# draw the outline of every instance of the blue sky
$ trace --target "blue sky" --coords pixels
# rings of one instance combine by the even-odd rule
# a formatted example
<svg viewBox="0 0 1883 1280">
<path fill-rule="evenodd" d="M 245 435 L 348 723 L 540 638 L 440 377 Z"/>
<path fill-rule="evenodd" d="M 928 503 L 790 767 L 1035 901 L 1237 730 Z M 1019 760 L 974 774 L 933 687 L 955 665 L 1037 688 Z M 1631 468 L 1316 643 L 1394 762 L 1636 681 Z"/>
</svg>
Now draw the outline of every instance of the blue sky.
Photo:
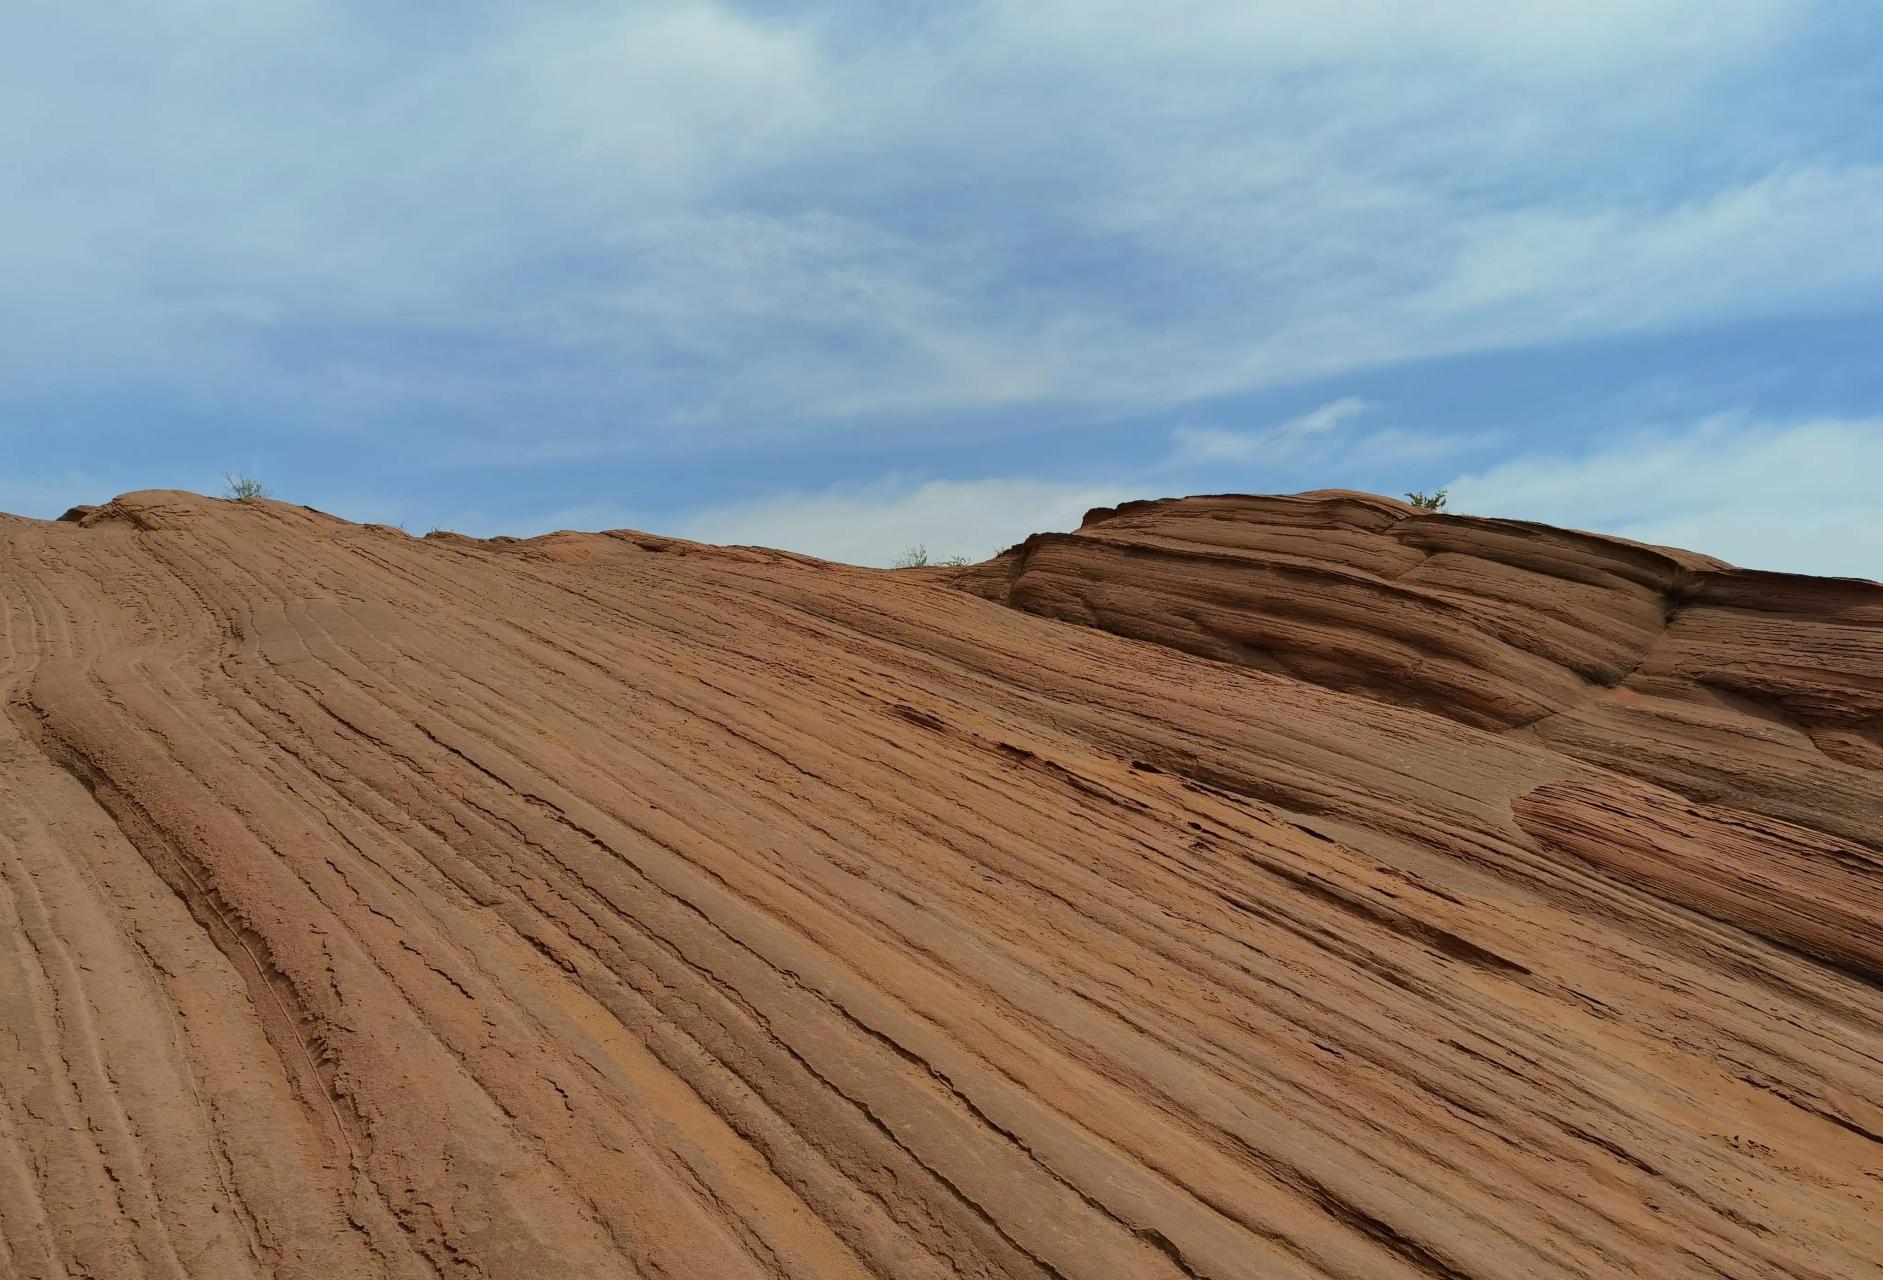
<svg viewBox="0 0 1883 1280">
<path fill-rule="evenodd" d="M 14 0 L 0 29 L 0 509 L 42 516 L 135 487 L 218 488 L 223 471 L 252 471 L 278 495 L 351 517 L 487 533 L 624 525 L 883 564 L 912 542 L 979 557 L 1104 501 L 1192 492 L 1451 488 L 1454 507 L 1679 542 L 1754 566 L 1883 578 L 1883 6 L 1864 0 L 1394 0 L 951 3 L 371 3 L 354 0 L 174 0 L 106 6 Z"/>
</svg>

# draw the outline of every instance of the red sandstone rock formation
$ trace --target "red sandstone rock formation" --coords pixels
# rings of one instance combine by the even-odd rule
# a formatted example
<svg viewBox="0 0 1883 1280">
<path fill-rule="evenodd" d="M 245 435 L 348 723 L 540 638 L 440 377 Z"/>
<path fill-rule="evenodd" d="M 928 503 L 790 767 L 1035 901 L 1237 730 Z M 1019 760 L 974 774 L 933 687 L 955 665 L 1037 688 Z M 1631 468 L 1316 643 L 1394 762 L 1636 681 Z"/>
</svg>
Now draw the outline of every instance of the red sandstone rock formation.
<svg viewBox="0 0 1883 1280">
<path fill-rule="evenodd" d="M 1883 1272 L 1883 586 L 1742 572 L 1703 557 L 1506 521 L 1441 517 L 1355 493 L 1132 504 L 968 570 L 875 571 L 623 532 L 487 542 L 352 525 L 294 506 L 149 491 L 55 522 L 0 519 L 0 1275 L 24 1277 L 1384 1277 L 1861 1277 Z"/>
</svg>

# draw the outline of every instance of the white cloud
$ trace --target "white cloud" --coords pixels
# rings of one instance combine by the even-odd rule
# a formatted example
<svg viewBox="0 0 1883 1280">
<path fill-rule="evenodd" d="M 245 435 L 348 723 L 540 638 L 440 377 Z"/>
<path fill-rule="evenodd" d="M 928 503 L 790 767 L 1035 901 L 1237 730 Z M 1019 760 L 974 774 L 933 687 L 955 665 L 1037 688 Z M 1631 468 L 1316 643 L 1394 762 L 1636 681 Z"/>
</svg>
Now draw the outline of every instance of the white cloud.
<svg viewBox="0 0 1883 1280">
<path fill-rule="evenodd" d="M 1800 298 L 1859 299 L 1883 281 L 1883 245 L 1875 211 L 1883 201 L 1883 167 L 1855 166 L 1839 170 L 1799 169 L 1765 175 L 1750 182 L 1654 211 L 1601 206 L 1591 209 L 1530 209 L 1484 217 L 1463 228 L 1464 238 L 1442 282 L 1408 302 L 1409 308 L 1469 326 L 1517 321 L 1531 338 L 1601 329 L 1611 332 L 1731 312 L 1753 298 L 1775 311 Z M 1546 302 L 1558 310 L 1554 322 L 1542 315 Z"/>
<path fill-rule="evenodd" d="M 1491 433 L 1463 433 L 1385 425 L 1358 433 L 1341 429 L 1376 406 L 1358 397 L 1341 397 L 1280 425 L 1255 431 L 1235 431 L 1212 427 L 1178 426 L 1172 430 L 1172 447 L 1162 469 L 1195 476 L 1202 469 L 1222 466 L 1285 465 L 1295 474 L 1306 468 L 1347 469 L 1359 464 L 1369 470 L 1392 464 L 1429 462 L 1495 443 L 1499 437 Z"/>
<path fill-rule="evenodd" d="M 636 398 L 633 420 L 705 431 L 783 431 L 822 421 L 1040 405 L 1117 414 L 1416 357 L 1839 304 L 1883 286 L 1879 170 L 1779 146 L 1784 164 L 1740 150 L 1726 76 L 1780 49 L 1816 8 L 1789 0 L 1539 0 L 1535 3 L 1193 0 L 1160 9 L 1114 0 L 1005 0 L 886 22 L 876 9 L 830 2 L 759 14 L 714 0 L 478 6 L 448 22 L 299 0 L 178 0 L 99 7 L 26 0 L 0 44 L 0 218 L 0 369 L 12 387 L 62 392 L 127 378 L 294 412 L 311 403 L 355 415 L 383 402 L 491 400 L 508 387 L 529 403 Z M 399 352 L 452 340 L 509 358 L 400 362 Z"/>
<path fill-rule="evenodd" d="M 576 6 L 519 26 L 470 66 L 520 111 L 530 135 L 572 172 L 598 165 L 627 191 L 662 190 L 718 181 L 728 172 L 763 164 L 778 149 L 829 123 L 829 73 L 810 34 L 800 27 L 754 20 L 711 0 L 676 0 L 619 7 Z M 618 216 L 631 211 L 619 207 L 604 212 Z"/>
<path fill-rule="evenodd" d="M 376 326 L 504 336 L 539 318 L 514 303 L 518 274 L 567 254 L 605 263 L 620 256 L 608 243 L 619 231 L 690 209 L 728 178 L 769 162 L 774 147 L 818 125 L 820 80 L 810 39 L 789 27 L 748 20 L 705 0 L 661 0 L 628 8 L 570 4 L 506 17 L 467 15 L 448 39 L 374 14 L 364 22 L 339 7 L 280 0 L 244 5 L 190 0 L 121 6 L 110 14 L 28 3 L 0 45 L 0 155 L 14 199 L 0 191 L 9 234 L 0 242 L 0 363 L 35 380 L 101 366 L 123 373 L 233 379 L 255 371 L 247 340 L 278 325 Z M 561 280 L 553 293 L 579 297 L 613 273 L 592 271 Z"/>
<path fill-rule="evenodd" d="M 1355 441 L 1347 452 L 1349 458 L 1360 459 L 1371 465 L 1415 463 L 1427 463 L 1473 450 L 1488 448 L 1501 442 L 1505 438 L 1498 432 L 1452 432 L 1394 427 L 1389 427 L 1368 433 Z"/>
<path fill-rule="evenodd" d="M 1536 452 L 1451 482 L 1450 511 L 1528 519 L 1694 550 L 1752 568 L 1883 580 L 1883 419 L 1771 425 L 1735 419 L 1716 419 L 1683 428 L 1638 431 L 1580 453 Z"/>
<path fill-rule="evenodd" d="M 1178 462 L 1258 462 L 1282 460 L 1295 456 L 1367 409 L 1367 402 L 1357 397 L 1345 397 L 1326 404 L 1278 426 L 1257 432 L 1237 432 L 1220 429 L 1179 426 L 1172 433 Z"/>
<path fill-rule="evenodd" d="M 1121 485 L 1067 484 L 1013 477 L 967 481 L 904 482 L 892 478 L 861 486 L 840 486 L 816 492 L 789 494 L 703 511 L 683 520 L 673 532 L 689 538 L 717 543 L 776 547 L 852 564 L 887 566 L 909 546 L 925 546 L 934 558 L 958 554 L 982 560 L 1036 532 L 1075 529 L 1086 510 L 1144 496 Z"/>
</svg>

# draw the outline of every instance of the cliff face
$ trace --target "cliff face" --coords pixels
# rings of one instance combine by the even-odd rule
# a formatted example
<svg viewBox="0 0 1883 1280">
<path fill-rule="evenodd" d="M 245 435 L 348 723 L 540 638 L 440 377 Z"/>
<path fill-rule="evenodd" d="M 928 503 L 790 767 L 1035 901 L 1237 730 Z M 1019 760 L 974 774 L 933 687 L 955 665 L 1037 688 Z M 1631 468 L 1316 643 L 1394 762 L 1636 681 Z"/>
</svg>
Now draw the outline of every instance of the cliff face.
<svg viewBox="0 0 1883 1280">
<path fill-rule="evenodd" d="M 484 542 L 352 525 L 288 505 L 148 492 L 53 522 L 0 520 L 0 1276 L 240 1276 L 1823 1277 L 1883 1274 L 1883 586 L 1744 573 L 1703 557 L 1509 522 L 1432 517 L 1365 494 L 1135 503 L 966 571 L 882 572 L 623 532 Z"/>
</svg>

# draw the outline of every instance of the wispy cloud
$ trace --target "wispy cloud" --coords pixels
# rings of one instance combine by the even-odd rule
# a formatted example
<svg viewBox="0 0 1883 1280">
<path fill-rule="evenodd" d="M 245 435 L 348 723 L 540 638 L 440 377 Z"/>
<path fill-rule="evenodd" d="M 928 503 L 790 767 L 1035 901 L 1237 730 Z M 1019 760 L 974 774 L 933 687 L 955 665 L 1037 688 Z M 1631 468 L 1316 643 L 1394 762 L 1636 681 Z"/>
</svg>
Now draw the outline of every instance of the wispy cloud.
<svg viewBox="0 0 1883 1280">
<path fill-rule="evenodd" d="M 781 547 L 848 563 L 887 567 L 908 547 L 924 546 L 936 557 L 960 554 L 975 560 L 986 558 L 1036 532 L 1075 529 L 1086 510 L 1145 495 L 1126 485 L 1060 483 L 1023 477 L 995 477 L 977 480 L 920 482 L 888 477 L 868 484 L 781 495 L 754 502 L 701 511 L 682 522 L 677 532 L 704 541 Z"/>
<path fill-rule="evenodd" d="M 1162 468 L 1179 474 L 1225 463 L 1239 468 L 1290 463 L 1295 469 L 1318 467 L 1333 471 L 1359 462 L 1370 468 L 1405 463 L 1428 462 L 1491 446 L 1500 438 L 1494 433 L 1411 428 L 1399 425 L 1383 425 L 1361 431 L 1348 427 L 1377 407 L 1362 398 L 1349 396 L 1333 400 L 1295 418 L 1270 427 L 1246 430 L 1180 425 L 1172 429 L 1172 446 Z"/>
<path fill-rule="evenodd" d="M 293 0 L 242 7 L 183 0 L 113 10 L 34 4 L 12 18 L 0 65 L 0 158 L 14 181 L 0 263 L 0 364 L 15 395 L 121 382 L 281 414 L 371 414 L 458 400 L 479 414 L 614 406 L 622 432 L 742 433 L 1029 408 L 1033 425 L 1151 410 L 1389 361 L 1846 303 L 1883 285 L 1883 241 L 1868 224 L 1883 178 L 1827 131 L 1748 150 L 1733 127 L 1780 128 L 1734 96 L 1825 8 L 1778 0 L 1552 0 L 1519 6 L 1354 0 L 1322 7 L 1195 0 L 1162 10 L 1088 0 L 928 10 L 890 23 L 872 8 L 833 1 L 752 9 L 709 0 L 471 8 L 452 23 Z"/>
<path fill-rule="evenodd" d="M 1879 519 L 1877 477 L 1883 476 L 1883 419 L 1763 423 L 1739 416 L 1617 434 L 1596 448 L 1538 449 L 1451 482 L 1450 509 L 1466 513 L 1524 518 L 1695 550 L 1753 568 L 1883 579 L 1883 519 Z"/>
<path fill-rule="evenodd" d="M 1280 460 L 1296 456 L 1366 410 L 1367 402 L 1357 397 L 1343 397 L 1270 429 L 1250 432 L 1231 431 L 1210 427 L 1180 426 L 1174 429 L 1175 462 L 1222 461 L 1247 463 Z"/>
</svg>

